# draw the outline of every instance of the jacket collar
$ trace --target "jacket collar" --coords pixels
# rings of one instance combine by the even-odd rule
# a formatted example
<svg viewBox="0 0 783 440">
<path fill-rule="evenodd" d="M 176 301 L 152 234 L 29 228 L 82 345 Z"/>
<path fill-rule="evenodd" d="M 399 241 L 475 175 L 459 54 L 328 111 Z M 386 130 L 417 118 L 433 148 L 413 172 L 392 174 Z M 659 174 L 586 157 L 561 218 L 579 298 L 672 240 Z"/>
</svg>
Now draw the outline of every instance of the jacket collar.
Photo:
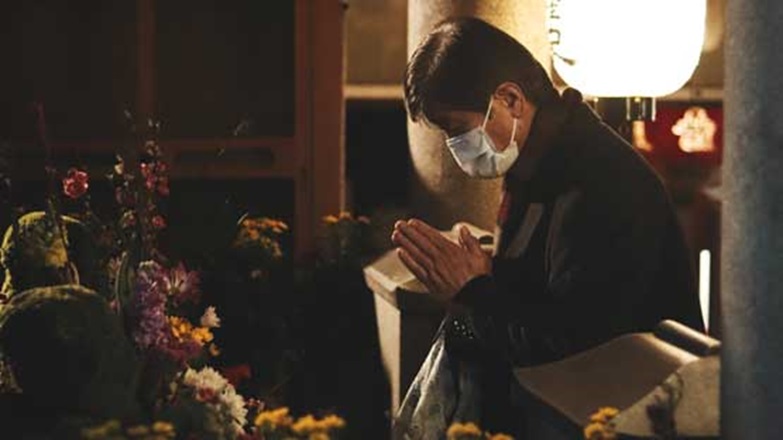
<svg viewBox="0 0 783 440">
<path fill-rule="evenodd" d="M 568 87 L 559 99 L 537 109 L 528 138 L 520 150 L 519 156 L 506 175 L 506 182 L 513 181 L 517 184 L 531 180 L 534 176 L 542 159 L 555 143 L 561 133 L 562 129 L 573 109 L 584 102 L 581 93 L 574 89 Z"/>
</svg>

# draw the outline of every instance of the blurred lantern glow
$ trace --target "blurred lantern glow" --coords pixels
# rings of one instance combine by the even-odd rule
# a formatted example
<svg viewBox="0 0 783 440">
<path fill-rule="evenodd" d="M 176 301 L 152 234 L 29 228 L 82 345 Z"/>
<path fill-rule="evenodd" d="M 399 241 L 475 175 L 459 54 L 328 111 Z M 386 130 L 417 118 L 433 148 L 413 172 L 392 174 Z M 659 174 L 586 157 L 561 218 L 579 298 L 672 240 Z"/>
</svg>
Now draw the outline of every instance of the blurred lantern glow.
<svg viewBox="0 0 783 440">
<path fill-rule="evenodd" d="M 656 97 L 670 94 L 680 89 L 689 79 L 698 64 L 704 40 L 706 15 L 706 0 L 548 0 L 549 4 L 547 25 L 549 38 L 553 51 L 553 67 L 566 83 L 593 97 Z"/>
<path fill-rule="evenodd" d="M 639 120 L 635 120 L 632 124 L 632 144 L 637 148 L 641 150 L 649 152 L 653 150 L 654 148 L 653 144 L 648 140 L 646 133 L 646 128 L 645 121 Z"/>
</svg>

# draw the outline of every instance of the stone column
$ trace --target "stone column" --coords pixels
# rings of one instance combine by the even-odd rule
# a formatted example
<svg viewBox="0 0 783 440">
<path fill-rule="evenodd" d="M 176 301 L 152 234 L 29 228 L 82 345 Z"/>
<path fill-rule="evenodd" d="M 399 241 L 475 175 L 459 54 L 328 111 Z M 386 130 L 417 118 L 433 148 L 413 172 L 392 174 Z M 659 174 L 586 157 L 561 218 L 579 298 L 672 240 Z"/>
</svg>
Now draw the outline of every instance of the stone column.
<svg viewBox="0 0 783 440">
<path fill-rule="evenodd" d="M 495 224 L 495 216 L 499 204 L 501 183 L 500 179 L 486 180 L 470 179 L 460 170 L 447 150 L 441 134 L 420 124 L 409 124 L 408 129 L 413 168 L 411 199 L 413 213 L 441 229 L 448 229 L 457 221 L 468 221 L 491 232 Z M 410 0 L 408 8 L 408 57 L 415 50 L 419 43 L 435 24 L 446 18 L 454 16 L 475 16 L 493 24 L 514 37 L 529 49 L 547 69 L 550 65 L 549 46 L 545 28 L 546 0 Z"/>
<path fill-rule="evenodd" d="M 722 232 L 723 245 L 722 260 L 723 305 L 722 422 L 723 438 L 748 440 L 778 438 L 783 431 L 783 300 L 783 58 L 780 54 L 780 43 L 783 39 L 783 3 L 779 0 L 728 0 L 727 7 L 725 107 L 726 133 L 726 150 L 724 168 L 725 199 Z"/>
</svg>

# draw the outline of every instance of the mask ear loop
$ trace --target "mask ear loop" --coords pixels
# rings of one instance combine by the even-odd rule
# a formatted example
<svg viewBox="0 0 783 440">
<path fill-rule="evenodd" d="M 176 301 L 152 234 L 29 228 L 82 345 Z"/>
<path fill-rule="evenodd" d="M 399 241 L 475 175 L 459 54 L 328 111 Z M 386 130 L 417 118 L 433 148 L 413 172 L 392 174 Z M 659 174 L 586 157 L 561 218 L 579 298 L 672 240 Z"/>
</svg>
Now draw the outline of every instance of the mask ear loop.
<svg viewBox="0 0 783 440">
<path fill-rule="evenodd" d="M 489 103 L 485 117 L 481 128 L 484 130 L 488 122 L 492 107 L 493 97 L 490 97 Z"/>
<path fill-rule="evenodd" d="M 509 141 L 508 146 L 509 147 L 514 143 L 516 131 L 517 131 L 518 122 L 518 118 L 514 118 L 514 122 L 513 124 L 511 137 Z"/>
</svg>

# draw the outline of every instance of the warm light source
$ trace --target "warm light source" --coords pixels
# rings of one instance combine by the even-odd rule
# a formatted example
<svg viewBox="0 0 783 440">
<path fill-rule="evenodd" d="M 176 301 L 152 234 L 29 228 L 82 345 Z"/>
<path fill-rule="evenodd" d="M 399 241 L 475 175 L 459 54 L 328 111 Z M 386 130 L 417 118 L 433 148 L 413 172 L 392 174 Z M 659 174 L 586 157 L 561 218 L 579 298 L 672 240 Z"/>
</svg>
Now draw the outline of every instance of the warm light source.
<svg viewBox="0 0 783 440">
<path fill-rule="evenodd" d="M 699 297 L 703 322 L 705 330 L 709 331 L 710 301 L 711 257 L 711 252 L 705 249 L 700 251 L 699 256 Z"/>
<path fill-rule="evenodd" d="M 689 80 L 699 61 L 705 34 L 706 0 L 549 0 L 548 34 L 553 50 L 553 67 L 566 83 L 593 97 L 657 97 L 671 94 L 679 89 Z"/>
<path fill-rule="evenodd" d="M 672 133 L 679 137 L 678 145 L 682 151 L 688 153 L 711 152 L 715 150 L 714 138 L 717 131 L 717 125 L 708 115 L 707 110 L 701 107 L 691 107 L 685 111 L 684 115 L 680 118 L 672 128 Z"/>
</svg>

